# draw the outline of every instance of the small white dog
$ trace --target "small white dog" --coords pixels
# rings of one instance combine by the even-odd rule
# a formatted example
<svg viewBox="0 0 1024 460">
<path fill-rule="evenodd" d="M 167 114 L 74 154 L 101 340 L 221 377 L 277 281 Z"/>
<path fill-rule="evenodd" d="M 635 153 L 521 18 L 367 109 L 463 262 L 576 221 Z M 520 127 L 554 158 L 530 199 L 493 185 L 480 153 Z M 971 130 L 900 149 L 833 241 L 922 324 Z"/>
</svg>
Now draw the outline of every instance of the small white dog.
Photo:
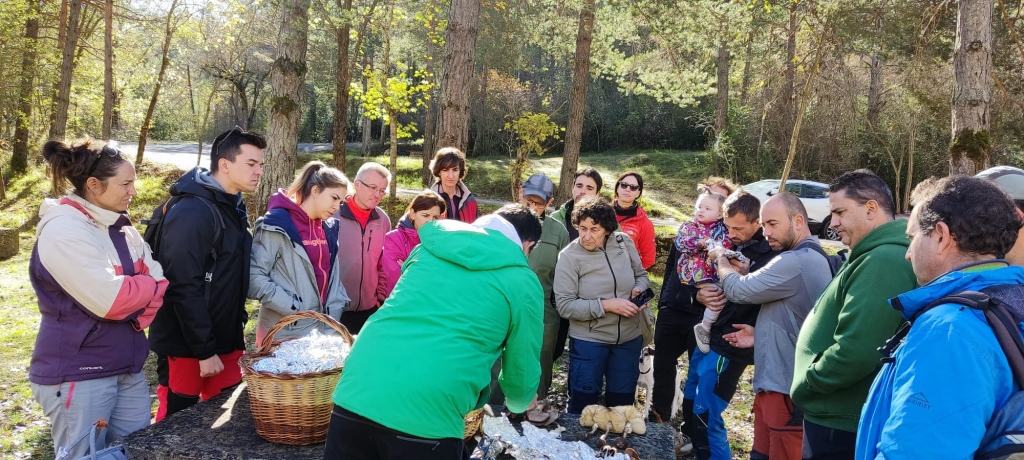
<svg viewBox="0 0 1024 460">
<path fill-rule="evenodd" d="M 653 362 L 655 354 L 655 349 L 651 347 L 646 347 L 642 349 L 639 362 L 639 371 L 640 373 L 637 385 L 638 396 L 641 388 L 645 388 L 645 401 L 642 413 L 645 419 L 648 417 L 651 405 L 653 387 L 654 385 L 653 366 Z M 682 405 L 683 400 L 683 396 L 681 388 L 681 374 L 677 369 L 675 381 L 675 394 L 672 402 L 670 418 L 675 418 Z"/>
</svg>

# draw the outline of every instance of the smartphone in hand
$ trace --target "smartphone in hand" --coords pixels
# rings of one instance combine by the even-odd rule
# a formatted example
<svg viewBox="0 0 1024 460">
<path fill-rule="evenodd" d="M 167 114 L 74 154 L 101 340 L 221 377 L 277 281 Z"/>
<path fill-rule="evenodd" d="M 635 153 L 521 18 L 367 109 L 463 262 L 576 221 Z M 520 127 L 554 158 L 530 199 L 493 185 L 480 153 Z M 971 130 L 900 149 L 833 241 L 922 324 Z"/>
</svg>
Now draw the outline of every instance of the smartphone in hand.
<svg viewBox="0 0 1024 460">
<path fill-rule="evenodd" d="M 645 304 L 651 301 L 654 297 L 654 293 L 652 289 L 648 288 L 635 297 L 628 300 L 638 307 L 641 307 Z"/>
</svg>

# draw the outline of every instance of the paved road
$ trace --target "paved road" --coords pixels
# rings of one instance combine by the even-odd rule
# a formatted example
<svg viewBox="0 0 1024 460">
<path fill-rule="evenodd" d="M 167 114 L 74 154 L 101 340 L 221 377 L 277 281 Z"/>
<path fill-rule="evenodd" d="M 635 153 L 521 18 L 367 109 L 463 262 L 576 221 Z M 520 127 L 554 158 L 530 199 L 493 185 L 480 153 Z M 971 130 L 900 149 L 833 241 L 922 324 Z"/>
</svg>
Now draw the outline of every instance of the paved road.
<svg viewBox="0 0 1024 460">
<path fill-rule="evenodd" d="M 197 165 L 197 143 L 178 143 L 146 142 L 145 160 L 161 163 L 172 164 L 182 169 L 189 170 Z M 330 152 L 333 148 L 332 143 L 303 143 L 298 145 L 299 151 L 305 153 Z M 199 164 L 205 167 L 209 167 L 210 143 L 204 143 L 202 158 Z M 133 158 L 138 148 L 138 143 L 122 143 L 121 148 Z M 349 144 L 349 146 L 358 146 L 358 144 Z"/>
<path fill-rule="evenodd" d="M 174 143 L 148 142 L 146 146 L 145 158 L 149 161 L 172 164 L 182 169 L 187 170 L 196 166 L 197 150 L 197 143 Z M 302 143 L 297 145 L 299 151 L 305 153 L 327 152 L 331 151 L 333 147 L 331 143 Z M 680 222 L 672 219 L 651 219 L 655 226 L 679 227 Z M 210 143 L 205 143 L 200 164 L 206 168 L 209 164 Z M 122 150 L 129 153 L 133 158 L 138 146 L 134 142 L 121 144 Z M 504 205 L 505 201 L 477 197 L 479 202 L 492 205 Z M 822 240 L 823 244 L 827 246 L 846 247 L 840 242 Z M 399 189 L 398 193 L 414 195 L 421 190 Z M 357 147 L 359 143 L 351 143 L 347 147 Z"/>
</svg>

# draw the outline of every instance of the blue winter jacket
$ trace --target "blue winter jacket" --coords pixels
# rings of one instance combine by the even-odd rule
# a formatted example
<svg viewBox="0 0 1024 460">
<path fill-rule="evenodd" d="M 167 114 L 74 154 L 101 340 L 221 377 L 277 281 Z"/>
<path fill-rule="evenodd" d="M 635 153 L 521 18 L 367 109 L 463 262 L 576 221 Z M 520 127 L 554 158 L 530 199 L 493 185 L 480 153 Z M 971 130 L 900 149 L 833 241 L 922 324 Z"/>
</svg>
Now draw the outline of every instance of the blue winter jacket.
<svg viewBox="0 0 1024 460">
<path fill-rule="evenodd" d="M 971 459 L 981 443 L 986 427 L 994 413 L 1004 405 L 1015 388 L 1009 364 L 983 314 L 979 311 L 956 304 L 943 304 L 926 311 L 915 320 L 904 342 L 893 355 L 894 361 L 884 365 L 874 381 L 863 410 L 857 434 L 856 459 Z M 950 272 L 921 287 L 891 299 L 889 303 L 909 320 L 936 299 L 967 290 L 977 291 L 994 285 L 1024 283 L 1024 268 L 993 262 L 965 267 Z"/>
</svg>

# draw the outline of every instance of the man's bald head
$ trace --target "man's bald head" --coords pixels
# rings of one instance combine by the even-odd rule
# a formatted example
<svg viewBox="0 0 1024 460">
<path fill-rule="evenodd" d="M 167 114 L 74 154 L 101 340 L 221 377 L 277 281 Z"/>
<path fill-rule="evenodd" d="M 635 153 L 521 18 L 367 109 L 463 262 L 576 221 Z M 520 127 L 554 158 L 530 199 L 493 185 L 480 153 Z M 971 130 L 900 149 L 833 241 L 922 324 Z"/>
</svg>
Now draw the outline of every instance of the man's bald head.
<svg viewBox="0 0 1024 460">
<path fill-rule="evenodd" d="M 789 250 L 796 246 L 799 242 L 810 235 L 807 223 L 807 213 L 805 207 L 796 195 L 784 191 L 767 199 L 761 209 L 761 218 L 765 237 L 774 250 Z"/>
</svg>

